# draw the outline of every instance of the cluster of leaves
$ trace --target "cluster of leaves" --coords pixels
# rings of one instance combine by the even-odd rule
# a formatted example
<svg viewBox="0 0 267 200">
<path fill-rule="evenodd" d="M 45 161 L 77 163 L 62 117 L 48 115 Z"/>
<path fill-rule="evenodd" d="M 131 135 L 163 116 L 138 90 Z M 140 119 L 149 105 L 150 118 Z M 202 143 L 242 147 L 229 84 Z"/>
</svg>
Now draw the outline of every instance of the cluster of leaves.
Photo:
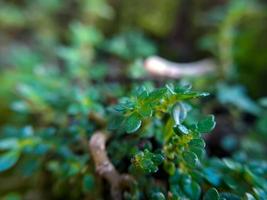
<svg viewBox="0 0 267 200">
<path fill-rule="evenodd" d="M 176 169 L 180 170 L 182 174 L 189 177 L 190 181 L 186 186 L 185 193 L 179 194 L 174 193 L 172 198 L 182 198 L 182 194 L 190 198 L 199 199 L 201 190 L 199 185 L 193 181 L 191 185 L 191 177 L 190 173 L 200 166 L 200 162 L 203 158 L 205 151 L 204 152 L 205 143 L 200 134 L 209 132 L 215 127 L 214 116 L 208 116 L 195 124 L 189 125 L 182 124 L 186 118 L 188 110 L 184 101 L 207 95 L 207 93 L 200 93 L 192 91 L 190 86 L 180 86 L 166 85 L 166 87 L 149 91 L 144 87 L 137 90 L 133 98 L 125 98 L 117 105 L 113 108 L 116 112 L 110 123 L 110 129 L 117 129 L 132 135 L 133 133 L 140 134 L 146 132 L 146 130 L 155 119 L 163 119 L 167 121 L 165 127 L 160 127 L 162 130 L 165 129 L 161 134 L 162 134 L 161 148 L 157 149 L 158 153 L 154 153 L 148 149 L 145 149 L 136 153 L 132 159 L 132 163 L 131 170 L 136 173 L 156 173 L 159 169 L 160 165 L 170 176 L 174 176 Z M 198 194 L 195 194 L 195 189 L 198 189 Z"/>
<path fill-rule="evenodd" d="M 162 127 L 156 127 L 161 130 L 160 137 L 152 135 L 158 139 L 156 148 L 151 145 L 145 145 L 144 150 L 137 150 L 131 161 L 130 171 L 138 177 L 141 188 L 145 186 L 142 184 L 143 178 L 141 174 L 150 174 L 151 177 L 164 172 L 169 175 L 169 191 L 164 188 L 159 188 L 153 179 L 144 182 L 153 185 L 153 189 L 148 189 L 147 193 L 154 199 L 200 199 L 201 195 L 205 199 L 264 199 L 266 196 L 266 181 L 264 177 L 266 174 L 266 162 L 260 161 L 249 161 L 245 156 L 244 152 L 239 153 L 232 159 L 208 159 L 205 149 L 205 142 L 202 136 L 206 133 L 211 132 L 215 126 L 214 115 L 209 115 L 197 122 L 191 124 L 186 120 L 190 109 L 189 108 L 188 100 L 208 95 L 205 93 L 199 93 L 191 91 L 189 86 L 180 86 L 167 85 L 163 88 L 157 89 L 151 91 L 143 87 L 137 90 L 134 94 L 132 98 L 123 98 L 118 105 L 114 106 L 114 111 L 113 116 L 110 121 L 110 129 L 131 134 L 137 134 L 141 138 L 149 138 L 152 136 L 147 133 L 149 129 L 153 128 L 152 124 L 159 120 L 163 121 Z M 140 195 L 146 195 L 146 192 Z"/>
<path fill-rule="evenodd" d="M 202 93 L 194 92 L 190 91 L 190 86 L 180 87 L 181 86 L 174 87 L 171 85 L 166 85 L 166 87 L 158 89 L 153 91 L 149 91 L 144 87 L 139 88 L 136 92 L 134 98 L 125 98 L 121 99 L 120 103 L 114 107 L 114 110 L 118 112 L 118 113 L 123 115 L 116 115 L 115 119 L 111 122 L 110 129 L 117 129 L 117 128 L 125 130 L 128 133 L 136 132 L 141 126 L 143 119 L 148 119 L 156 115 L 159 117 L 164 114 L 171 111 L 173 107 L 177 102 L 207 95 L 207 93 Z M 180 121 L 179 118 L 184 117 L 186 110 L 180 115 L 182 116 L 177 116 Z M 123 117 L 123 120 L 120 118 Z"/>
</svg>

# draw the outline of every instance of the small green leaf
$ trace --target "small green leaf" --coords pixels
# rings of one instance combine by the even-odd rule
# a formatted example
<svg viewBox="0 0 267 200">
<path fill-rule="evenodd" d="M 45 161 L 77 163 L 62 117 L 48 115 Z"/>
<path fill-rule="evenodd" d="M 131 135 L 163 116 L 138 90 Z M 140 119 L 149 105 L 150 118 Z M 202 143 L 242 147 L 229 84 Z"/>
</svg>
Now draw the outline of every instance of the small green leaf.
<svg viewBox="0 0 267 200">
<path fill-rule="evenodd" d="M 163 162 L 164 158 L 163 155 L 159 154 L 154 154 L 152 157 L 153 162 L 157 165 L 159 165 Z"/>
<path fill-rule="evenodd" d="M 1 139 L 0 144 L 0 150 L 4 150 L 15 149 L 18 147 L 18 139 L 16 138 L 7 138 L 5 139 Z"/>
<path fill-rule="evenodd" d="M 235 180 L 234 177 L 233 177 L 229 175 L 225 174 L 223 177 L 223 179 L 226 184 L 227 185 L 232 189 L 237 189 L 239 185 L 238 181 Z"/>
<path fill-rule="evenodd" d="M 188 183 L 184 185 L 183 184 L 183 189 L 187 196 L 192 200 L 198 200 L 200 198 L 201 192 L 201 187 L 195 182 L 193 181 Z"/>
<path fill-rule="evenodd" d="M 125 97 L 121 99 L 120 100 L 119 104 L 118 104 L 113 107 L 115 111 L 119 112 L 123 112 L 122 113 L 128 110 L 133 110 L 135 107 L 135 102 L 134 102 L 129 98 Z"/>
<path fill-rule="evenodd" d="M 241 170 L 243 168 L 241 164 L 235 161 L 230 159 L 225 158 L 223 159 L 222 160 L 226 167 L 232 170 L 236 170 L 234 171 Z M 247 169 L 246 172 L 248 172 Z"/>
<path fill-rule="evenodd" d="M 238 195 L 228 192 L 223 192 L 221 193 L 220 194 L 220 199 L 222 199 L 225 200 L 223 199 L 230 200 L 241 200 L 241 199 Z"/>
<path fill-rule="evenodd" d="M 114 110 L 115 110 L 119 112 L 123 112 L 127 110 L 127 109 L 126 105 L 122 104 L 119 104 L 114 106 Z"/>
<path fill-rule="evenodd" d="M 177 125 L 182 123 L 185 119 L 187 115 L 187 109 L 186 109 L 184 104 L 182 103 L 176 103 L 173 107 L 172 112 L 173 118 L 175 122 L 176 125 L 177 123 Z"/>
<path fill-rule="evenodd" d="M 133 167 L 138 171 L 140 171 L 146 173 L 154 173 L 158 171 L 158 166 L 160 165 L 164 158 L 163 157 L 161 154 L 157 154 L 153 153 L 146 149 L 143 151 L 141 151 L 136 154 L 132 160 Z"/>
<path fill-rule="evenodd" d="M 148 97 L 148 93 L 147 89 L 143 86 L 141 87 L 139 87 L 136 92 L 137 97 L 142 100 L 146 99 Z"/>
<path fill-rule="evenodd" d="M 174 163 L 172 162 L 167 161 L 163 163 L 165 164 L 163 166 L 165 171 L 170 175 L 174 175 L 175 173 L 176 168 Z"/>
<path fill-rule="evenodd" d="M 162 89 L 157 89 L 150 93 L 148 98 L 150 101 L 150 103 L 157 103 L 160 99 L 164 97 L 167 91 L 167 88 L 160 88 Z"/>
<path fill-rule="evenodd" d="M 253 189 L 253 193 L 256 195 L 257 199 L 261 199 L 259 200 L 264 199 L 265 199 L 267 195 L 267 192 L 264 190 L 258 187 L 257 188 L 255 187 Z"/>
<path fill-rule="evenodd" d="M 182 155 L 184 160 L 185 160 L 186 164 L 187 164 L 192 167 L 195 167 L 196 166 L 198 162 L 198 158 L 196 154 L 192 152 L 188 151 L 184 151 Z"/>
<path fill-rule="evenodd" d="M 131 114 L 127 119 L 126 117 L 126 121 L 124 123 L 124 127 L 126 132 L 128 133 L 132 133 L 137 131 L 140 127 L 142 122 L 139 115 L 136 113 Z"/>
<path fill-rule="evenodd" d="M 151 107 L 147 105 L 146 106 L 142 106 L 141 110 L 140 108 L 139 110 L 139 114 L 143 116 L 144 117 L 151 117 L 153 112 Z"/>
<path fill-rule="evenodd" d="M 213 168 L 210 168 L 208 167 L 204 169 L 204 176 L 206 180 L 210 183 L 215 186 L 219 186 L 220 185 L 222 180 L 222 176 L 218 171 Z"/>
<path fill-rule="evenodd" d="M 197 124 L 197 131 L 201 133 L 207 133 L 213 130 L 216 124 L 215 119 L 216 118 L 212 115 L 210 115 L 206 117 L 199 122 Z"/>
<path fill-rule="evenodd" d="M 18 151 L 10 151 L 5 153 L 0 156 L 0 172 L 6 171 L 7 170 L 14 166 L 18 160 L 20 155 L 20 152 Z"/>
<path fill-rule="evenodd" d="M 184 100 L 190 99 L 194 98 L 205 97 L 209 95 L 209 93 L 201 92 L 203 93 L 189 91 L 187 92 L 185 92 L 181 94 L 178 93 L 177 96 L 179 99 Z"/>
<path fill-rule="evenodd" d="M 205 141 L 202 139 L 192 139 L 189 144 L 191 146 L 202 148 L 205 148 Z"/>
<path fill-rule="evenodd" d="M 256 200 L 256 199 L 252 194 L 248 193 L 246 193 L 245 196 L 245 200 Z"/>
<path fill-rule="evenodd" d="M 184 85 L 179 85 L 175 86 L 174 91 L 177 93 L 184 93 L 190 91 L 192 87 L 192 85 L 188 84 Z"/>
<path fill-rule="evenodd" d="M 201 183 L 203 181 L 203 177 L 204 177 L 203 173 L 197 169 L 193 170 L 192 169 L 191 175 L 192 179 L 199 183 Z"/>
<path fill-rule="evenodd" d="M 176 134 L 181 135 L 185 135 L 189 134 L 189 131 L 186 126 L 182 125 L 176 125 L 173 129 Z"/>
<path fill-rule="evenodd" d="M 163 193 L 161 192 L 153 192 L 151 195 L 151 199 L 156 200 L 165 200 L 166 199 Z"/>
<path fill-rule="evenodd" d="M 190 146 L 190 151 L 196 154 L 199 160 L 201 160 L 203 158 L 204 154 L 204 149 L 199 147 L 194 146 Z"/>
<path fill-rule="evenodd" d="M 219 200 L 220 198 L 218 191 L 214 188 L 210 188 L 205 194 L 203 198 L 203 200 Z"/>
</svg>

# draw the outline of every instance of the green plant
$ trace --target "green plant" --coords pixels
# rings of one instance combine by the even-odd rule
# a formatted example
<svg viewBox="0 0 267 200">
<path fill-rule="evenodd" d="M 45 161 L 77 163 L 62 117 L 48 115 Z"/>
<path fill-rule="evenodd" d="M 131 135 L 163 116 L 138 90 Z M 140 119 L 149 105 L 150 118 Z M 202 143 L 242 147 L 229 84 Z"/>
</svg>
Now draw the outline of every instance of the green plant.
<svg viewBox="0 0 267 200">
<path fill-rule="evenodd" d="M 187 2 L 151 2 L 156 19 L 142 16 L 148 9 L 141 0 L 137 6 L 143 8 L 137 14 L 139 19 L 133 20 L 143 28 L 139 33 L 131 27 L 125 31 L 118 30 L 114 23 L 109 22 L 113 29 L 107 28 L 105 23 L 113 17 L 118 27 L 125 27 L 124 18 L 130 13 L 125 13 L 121 16 L 114 12 L 113 5 L 129 6 L 126 10 L 137 10 L 130 3 L 110 1 L 110 5 L 104 0 L 61 1 L 57 0 L 14 0 L 0 2 L 0 45 L 0 77 L 1 81 L 0 94 L 0 199 L 34 199 L 38 200 L 49 199 L 86 199 L 90 200 L 103 199 L 144 199 L 195 200 L 199 199 L 222 200 L 263 200 L 267 199 L 266 122 L 266 100 L 262 99 L 260 104 L 248 97 L 244 88 L 227 74 L 234 62 L 235 39 L 241 39 L 236 33 L 244 17 L 255 15 L 254 9 L 240 0 L 230 0 L 224 9 L 211 13 L 213 17 L 223 12 L 215 22 L 217 29 L 215 41 L 209 37 L 207 42 L 215 43 L 219 47 L 215 54 L 219 60 L 222 71 L 226 78 L 217 82 L 216 76 L 191 79 L 197 91 L 205 90 L 212 94 L 193 91 L 186 78 L 181 82 L 152 77 L 143 65 L 143 59 L 157 53 L 162 54 L 165 42 L 175 43 L 171 37 L 162 38 L 172 30 L 171 24 L 176 24 L 174 15 L 178 5 L 183 9 Z M 182 47 L 178 52 L 183 52 L 187 55 L 195 54 L 195 49 L 189 52 Z M 193 2 L 191 8 L 200 9 L 202 3 Z M 254 64 L 253 56 L 240 52 Z M 192 60 L 203 55 L 201 53 L 185 59 Z M 161 4 L 166 16 L 158 10 Z M 145 30 L 153 34 L 153 38 L 149 38 Z M 164 21 L 172 18 L 166 26 Z M 254 62 L 264 63 L 258 59 Z"/>
</svg>

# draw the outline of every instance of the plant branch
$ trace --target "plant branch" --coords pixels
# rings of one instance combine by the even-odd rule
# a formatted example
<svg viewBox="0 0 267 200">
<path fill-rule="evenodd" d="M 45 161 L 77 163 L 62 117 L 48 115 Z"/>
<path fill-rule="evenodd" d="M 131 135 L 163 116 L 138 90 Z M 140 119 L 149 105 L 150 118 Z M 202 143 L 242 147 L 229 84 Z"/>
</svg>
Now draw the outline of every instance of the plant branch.
<svg viewBox="0 0 267 200">
<path fill-rule="evenodd" d="M 179 63 L 171 62 L 167 60 L 157 56 L 154 56 L 147 58 L 144 63 L 144 66 L 148 73 L 152 75 L 157 76 L 169 78 L 181 78 L 185 76 L 199 76 L 207 74 L 212 72 L 215 70 L 216 66 L 214 61 L 210 59 L 206 59 L 194 62 L 188 63 Z"/>
<path fill-rule="evenodd" d="M 105 144 L 109 137 L 109 135 L 99 131 L 94 133 L 89 142 L 89 150 L 93 159 L 95 166 L 97 174 L 103 178 L 107 180 L 111 187 L 111 191 L 112 199 L 115 200 L 121 200 L 122 198 L 122 191 L 127 188 L 130 188 L 131 184 L 135 181 L 134 180 L 130 175 L 124 174 L 119 174 L 119 173 L 109 159 L 106 150 Z"/>
</svg>

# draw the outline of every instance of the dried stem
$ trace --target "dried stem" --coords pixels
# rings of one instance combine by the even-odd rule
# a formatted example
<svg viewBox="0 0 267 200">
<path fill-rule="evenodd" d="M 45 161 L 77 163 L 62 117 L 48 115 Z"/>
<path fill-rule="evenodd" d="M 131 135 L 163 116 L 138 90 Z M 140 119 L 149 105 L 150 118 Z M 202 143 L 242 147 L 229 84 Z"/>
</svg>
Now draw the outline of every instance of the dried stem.
<svg viewBox="0 0 267 200">
<path fill-rule="evenodd" d="M 152 56 L 152 57 L 147 58 L 144 63 L 144 66 L 148 73 L 152 75 L 169 78 L 181 78 L 185 76 L 200 76 L 214 71 L 216 66 L 213 60 L 209 59 L 206 59 L 195 62 L 187 63 L 179 63 L 171 62 L 160 57 L 156 56 Z"/>
<path fill-rule="evenodd" d="M 119 174 L 119 173 L 109 159 L 107 155 L 105 144 L 108 139 L 108 134 L 99 131 L 94 133 L 89 142 L 89 149 L 94 162 L 97 174 L 101 176 L 103 178 L 107 180 L 111 187 L 111 191 L 112 199 L 117 200 L 121 200 L 122 198 L 122 191 L 125 189 L 130 187 L 134 181 L 134 180 L 130 175 L 124 174 Z"/>
</svg>

